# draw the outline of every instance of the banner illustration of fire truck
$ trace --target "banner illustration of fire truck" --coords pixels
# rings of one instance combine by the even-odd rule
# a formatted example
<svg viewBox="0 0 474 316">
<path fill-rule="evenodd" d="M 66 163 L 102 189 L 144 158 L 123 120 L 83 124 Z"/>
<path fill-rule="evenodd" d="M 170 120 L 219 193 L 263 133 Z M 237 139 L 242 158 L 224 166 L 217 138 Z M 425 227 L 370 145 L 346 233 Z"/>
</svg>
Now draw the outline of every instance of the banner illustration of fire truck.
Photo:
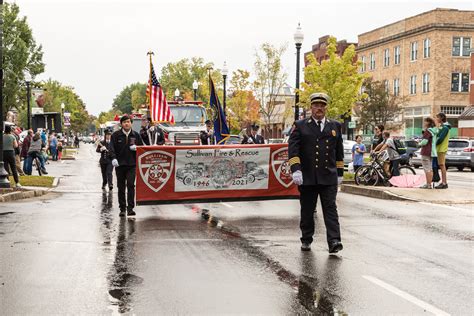
<svg viewBox="0 0 474 316">
<path fill-rule="evenodd" d="M 248 150 L 240 148 L 217 148 L 215 149 L 199 149 L 177 150 L 176 157 L 175 192 L 182 192 L 191 191 L 191 189 L 200 191 L 213 190 L 232 190 L 255 189 L 268 189 L 268 165 L 270 150 L 269 148 L 253 148 Z"/>
<path fill-rule="evenodd" d="M 137 204 L 165 204 L 190 202 L 234 201 L 297 198 L 299 194 L 297 188 L 293 183 L 288 163 L 288 149 L 286 144 L 271 144 L 267 145 L 223 145 L 201 146 L 141 146 L 137 148 L 137 169 L 136 196 Z"/>
</svg>

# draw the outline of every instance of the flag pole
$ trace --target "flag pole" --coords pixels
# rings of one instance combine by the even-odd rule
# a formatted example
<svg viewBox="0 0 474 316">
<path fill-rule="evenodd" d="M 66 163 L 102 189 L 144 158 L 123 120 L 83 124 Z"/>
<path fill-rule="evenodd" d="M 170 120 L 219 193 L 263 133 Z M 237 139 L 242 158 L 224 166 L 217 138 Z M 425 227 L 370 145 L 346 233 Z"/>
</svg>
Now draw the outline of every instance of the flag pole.
<svg viewBox="0 0 474 316">
<path fill-rule="evenodd" d="M 152 81 L 151 83 L 152 67 L 152 55 L 154 55 L 154 53 L 153 51 L 149 51 L 147 54 L 148 57 L 149 55 L 149 74 L 148 89 L 149 93 L 147 97 L 148 99 L 149 115 L 152 119 L 152 121 L 154 124 L 153 119 L 152 110 L 151 97 L 150 92 L 151 94 L 151 89 Z"/>
</svg>

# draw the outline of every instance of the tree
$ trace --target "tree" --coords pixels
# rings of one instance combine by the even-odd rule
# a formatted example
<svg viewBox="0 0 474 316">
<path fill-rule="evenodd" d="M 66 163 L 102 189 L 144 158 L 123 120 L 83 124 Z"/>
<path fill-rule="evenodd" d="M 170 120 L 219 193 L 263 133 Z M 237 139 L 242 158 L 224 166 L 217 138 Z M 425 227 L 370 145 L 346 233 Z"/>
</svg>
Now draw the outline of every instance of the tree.
<svg viewBox="0 0 474 316">
<path fill-rule="evenodd" d="M 310 101 L 309 97 L 312 93 L 319 92 L 324 92 L 328 94 L 331 99 L 328 109 L 327 115 L 332 118 L 338 119 L 342 116 L 349 116 L 353 107 L 363 96 L 360 92 L 361 87 L 364 80 L 367 76 L 358 72 L 359 63 L 355 61 L 356 53 L 353 44 L 347 48 L 341 57 L 337 55 L 336 50 L 337 46 L 335 37 L 328 38 L 328 45 L 327 49 L 328 59 L 318 63 L 313 54 L 309 54 L 307 58 L 308 65 L 304 70 L 304 80 L 300 94 L 301 101 L 300 104 L 305 108 L 310 108 Z"/>
<path fill-rule="evenodd" d="M 363 89 L 366 95 L 364 99 L 359 102 L 353 110 L 358 118 L 358 124 L 364 129 L 372 128 L 379 124 L 386 126 L 389 124 L 395 128 L 400 126 L 402 122 L 396 122 L 402 110 L 402 107 L 407 101 L 406 97 L 396 96 L 393 95 L 388 92 L 383 82 L 375 81 L 371 78 L 369 78 L 364 81 Z"/>
<path fill-rule="evenodd" d="M 281 57 L 286 50 L 286 46 L 276 47 L 265 42 L 255 54 L 256 59 L 254 64 L 255 76 L 255 80 L 253 83 L 253 87 L 256 97 L 260 104 L 260 114 L 262 115 L 265 131 L 268 132 L 269 125 L 271 125 L 275 113 L 276 107 L 281 103 L 277 101 L 277 99 L 287 79 L 288 75 L 283 69 L 281 61 Z"/>
<path fill-rule="evenodd" d="M 209 88 L 208 69 L 214 67 L 213 63 L 203 61 L 204 58 L 194 57 L 190 59 L 182 59 L 173 63 L 169 63 L 161 69 L 160 83 L 168 99 L 173 99 L 175 89 L 179 89 L 181 96 L 188 100 L 193 98 L 193 91 L 192 86 L 195 79 L 199 85 L 198 94 L 198 99 L 206 103 L 209 101 Z M 210 71 L 216 87 L 222 97 L 222 75 L 219 70 L 214 70 Z"/>
<path fill-rule="evenodd" d="M 3 53 L 4 85 L 3 93 L 5 108 L 5 112 L 12 109 L 16 109 L 20 112 L 26 108 L 26 91 L 24 83 L 24 72 L 28 70 L 33 78 L 44 71 L 45 66 L 42 60 L 43 57 L 42 46 L 36 44 L 32 31 L 27 22 L 26 17 L 19 17 L 19 6 L 14 3 L 3 3 L 3 43 L 2 47 Z"/>
<path fill-rule="evenodd" d="M 233 72 L 230 82 L 231 86 L 230 91 L 231 89 L 230 97 L 227 103 L 228 120 L 233 133 L 239 133 L 244 128 L 254 122 L 258 122 L 259 110 L 259 104 L 250 88 L 250 80 L 249 82 L 250 73 L 245 70 L 237 69 L 239 70 Z"/>
<path fill-rule="evenodd" d="M 145 103 L 146 97 L 146 84 L 137 82 L 129 85 L 123 88 L 121 92 L 117 95 L 113 101 L 113 108 L 115 111 L 119 111 L 123 113 L 131 113 L 134 109 L 138 109 L 137 104 L 138 106 Z M 132 94 L 134 94 L 134 100 L 132 100 Z M 139 104 L 139 103 L 143 101 L 143 103 Z"/>
</svg>

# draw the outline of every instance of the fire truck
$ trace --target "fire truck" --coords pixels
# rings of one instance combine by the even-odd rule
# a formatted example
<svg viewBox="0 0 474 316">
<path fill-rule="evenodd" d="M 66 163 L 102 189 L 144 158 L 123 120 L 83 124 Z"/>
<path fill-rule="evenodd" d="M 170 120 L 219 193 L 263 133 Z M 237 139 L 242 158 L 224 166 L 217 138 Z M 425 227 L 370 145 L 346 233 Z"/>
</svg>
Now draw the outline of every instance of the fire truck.
<svg viewBox="0 0 474 316">
<path fill-rule="evenodd" d="M 163 130 L 165 137 L 165 145 L 200 145 L 200 132 L 206 130 L 205 122 L 207 119 L 206 111 L 201 101 L 167 101 L 175 120 L 175 124 L 163 123 L 159 123 L 158 126 Z M 141 127 L 143 116 L 132 114 L 133 120 L 132 128 L 139 132 Z"/>
</svg>

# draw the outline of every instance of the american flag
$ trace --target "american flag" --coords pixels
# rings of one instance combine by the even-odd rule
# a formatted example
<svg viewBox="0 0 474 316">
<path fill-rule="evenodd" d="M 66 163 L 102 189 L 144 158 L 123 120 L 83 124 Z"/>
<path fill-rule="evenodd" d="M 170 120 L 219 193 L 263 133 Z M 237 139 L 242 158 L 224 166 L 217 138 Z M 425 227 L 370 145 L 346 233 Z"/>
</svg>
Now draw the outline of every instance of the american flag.
<svg viewBox="0 0 474 316">
<path fill-rule="evenodd" d="M 168 122 L 174 124 L 175 122 L 174 117 L 167 103 L 166 98 L 164 94 L 161 86 L 156 77 L 153 66 L 154 65 L 150 64 L 150 76 L 149 81 L 147 87 L 147 95 L 149 102 L 151 117 L 153 122 Z"/>
</svg>

